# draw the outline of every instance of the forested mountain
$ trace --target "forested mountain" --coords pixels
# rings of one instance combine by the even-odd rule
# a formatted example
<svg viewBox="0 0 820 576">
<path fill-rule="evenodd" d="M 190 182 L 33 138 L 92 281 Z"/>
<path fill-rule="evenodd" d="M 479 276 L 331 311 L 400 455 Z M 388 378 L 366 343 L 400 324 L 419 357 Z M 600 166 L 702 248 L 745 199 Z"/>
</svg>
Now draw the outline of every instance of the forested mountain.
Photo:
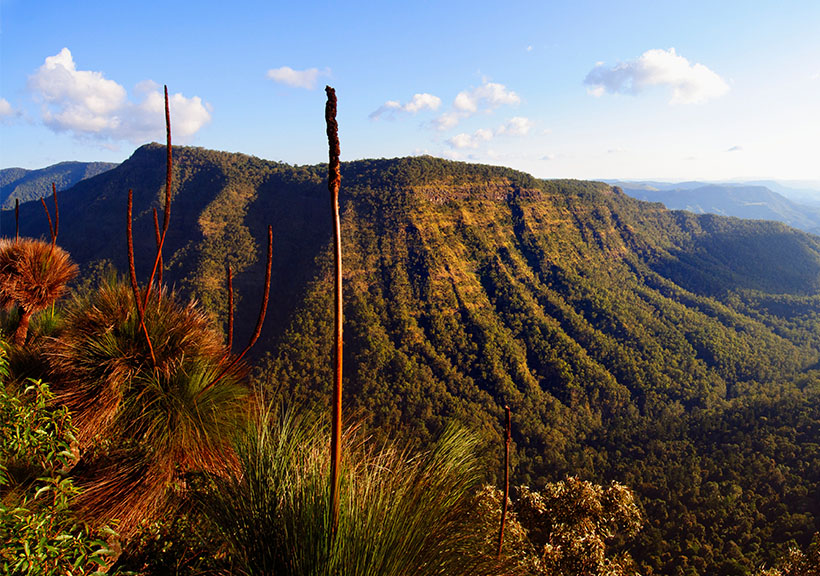
<svg viewBox="0 0 820 576">
<path fill-rule="evenodd" d="M 45 168 L 34 170 L 28 170 L 20 168 L 12 168 L 0 169 L 0 208 L 5 209 L 10 209 L 14 207 L 16 198 L 21 203 L 35 200 L 51 194 L 52 182 L 56 185 L 58 192 L 67 189 L 83 179 L 92 177 L 115 167 L 116 163 L 96 162 L 62 162 Z"/>
<path fill-rule="evenodd" d="M 775 220 L 812 233 L 818 233 L 820 229 L 820 209 L 809 201 L 805 204 L 791 199 L 767 186 L 758 185 L 688 183 L 674 184 L 630 182 L 618 183 L 628 195 L 641 200 L 663 203 L 668 209 L 680 209 L 702 214 L 707 213 L 761 220 Z"/>
<path fill-rule="evenodd" d="M 820 239 L 778 223 L 679 212 L 628 197 L 619 188 L 596 182 L 540 180 L 509 169 L 418 157 L 389 160 L 365 160 L 342 164 L 342 227 L 345 276 L 345 400 L 349 413 L 374 434 L 410 437 L 426 443 L 451 419 L 464 422 L 485 437 L 488 471 L 499 470 L 503 406 L 513 411 L 513 483 L 534 486 L 571 475 L 598 481 L 619 480 L 637 491 L 648 521 L 633 552 L 645 574 L 748 574 L 763 562 L 771 562 L 792 538 L 804 546 L 820 524 Z M 257 379 L 290 402 L 325 402 L 331 383 L 332 300 L 329 202 L 323 166 L 290 166 L 241 155 L 190 148 L 175 148 L 175 194 L 165 252 L 166 278 L 225 320 L 224 266 L 233 265 L 238 305 L 236 346 L 243 346 L 259 308 L 265 226 L 274 225 L 274 262 L 270 312 L 257 353 Z M 165 147 L 148 144 L 115 169 L 81 182 L 61 195 L 60 242 L 88 272 L 107 260 L 126 272 L 125 219 L 127 190 L 133 189 L 137 272 L 147 278 L 154 248 L 152 210 L 163 199 Z M 21 206 L 21 234 L 47 235 L 48 225 L 40 205 Z M 4 211 L 1 230 L 13 230 L 13 212 Z"/>
</svg>

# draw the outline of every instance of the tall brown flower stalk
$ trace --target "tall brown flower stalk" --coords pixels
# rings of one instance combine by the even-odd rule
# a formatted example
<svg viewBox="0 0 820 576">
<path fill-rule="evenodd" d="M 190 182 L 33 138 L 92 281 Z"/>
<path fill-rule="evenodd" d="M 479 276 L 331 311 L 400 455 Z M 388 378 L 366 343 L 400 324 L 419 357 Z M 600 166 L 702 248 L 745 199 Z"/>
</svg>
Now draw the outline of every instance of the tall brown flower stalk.
<svg viewBox="0 0 820 576">
<path fill-rule="evenodd" d="M 166 191 L 162 233 L 158 242 L 157 253 L 151 274 L 148 282 L 144 299 L 143 307 L 147 306 L 151 291 L 158 268 L 162 265 L 162 250 L 168 229 L 169 225 L 172 190 L 172 176 L 173 166 L 170 115 L 167 85 L 164 90 L 166 130 Z M 160 277 L 162 276 L 162 270 L 159 271 Z"/>
<path fill-rule="evenodd" d="M 46 214 L 48 220 L 51 239 L 53 246 L 55 242 L 55 230 L 52 219 L 44 198 L 40 198 L 44 210 Z"/>
<path fill-rule="evenodd" d="M 505 406 L 505 452 L 504 475 L 504 491 L 502 505 L 502 513 L 499 533 L 497 554 L 500 559 L 502 553 L 505 525 L 508 508 L 509 496 L 509 457 L 511 438 L 511 412 L 509 406 Z"/>
<path fill-rule="evenodd" d="M 136 274 L 134 259 L 133 237 L 132 230 L 132 220 L 133 192 L 130 188 L 128 192 L 127 215 L 127 225 L 126 229 L 129 272 L 132 290 L 134 294 L 134 299 L 141 328 L 144 334 L 150 353 L 153 365 L 156 366 L 156 357 L 154 353 L 153 347 L 145 322 L 145 315 L 144 306 L 141 300 Z"/>
<path fill-rule="evenodd" d="M 233 338 L 234 310 L 234 300 L 232 278 L 232 268 L 229 264 L 227 267 L 227 282 L 229 313 L 228 319 L 227 338 L 227 343 L 226 347 L 229 352 L 232 348 Z"/>
<path fill-rule="evenodd" d="M 229 361 L 230 353 L 230 348 L 232 344 L 233 320 L 233 300 L 232 281 L 229 275 L 230 318 L 229 319 L 230 333 L 229 338 L 231 341 L 228 346 L 222 362 L 228 362 L 215 378 L 199 392 L 200 396 L 209 390 L 214 386 L 239 363 L 246 354 L 255 344 L 260 336 L 266 314 L 269 298 L 272 269 L 272 260 L 273 238 L 272 225 L 268 226 L 268 237 L 267 260 L 263 291 L 263 296 L 259 315 L 256 326 L 248 344 L 240 353 Z"/>
<path fill-rule="evenodd" d="M 339 505 L 339 479 L 341 458 L 342 402 L 342 363 L 343 341 L 342 327 L 343 321 L 342 290 L 342 263 L 339 209 L 340 167 L 340 147 L 338 135 L 338 124 L 336 120 L 337 104 L 335 90 L 328 85 L 326 88 L 327 100 L 325 112 L 329 150 L 328 187 L 330 194 L 333 225 L 335 281 L 335 363 L 332 414 L 331 447 L 331 488 L 330 497 L 333 533 L 338 525 Z"/>
<path fill-rule="evenodd" d="M 59 206 L 57 196 L 56 184 L 52 181 L 52 188 L 54 201 L 55 211 L 55 216 L 54 235 L 52 239 L 52 245 L 56 244 L 57 237 L 59 232 Z"/>
<path fill-rule="evenodd" d="M 155 233 L 155 238 L 157 246 L 157 250 L 159 251 L 161 242 L 161 234 L 158 221 L 157 209 L 154 206 L 153 211 L 153 218 Z M 158 275 L 158 284 L 161 288 L 163 281 L 163 262 L 161 252 L 160 253 L 160 257 Z"/>
</svg>

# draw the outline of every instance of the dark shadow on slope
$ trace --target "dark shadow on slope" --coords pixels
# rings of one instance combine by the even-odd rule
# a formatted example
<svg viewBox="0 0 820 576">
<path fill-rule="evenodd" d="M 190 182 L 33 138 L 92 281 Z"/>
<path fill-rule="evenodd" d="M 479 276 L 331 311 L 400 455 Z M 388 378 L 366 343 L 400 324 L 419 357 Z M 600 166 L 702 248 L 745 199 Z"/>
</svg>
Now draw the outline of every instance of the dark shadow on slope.
<svg viewBox="0 0 820 576">
<path fill-rule="evenodd" d="M 820 243 L 817 238 L 776 223 L 705 217 L 700 221 L 706 234 L 697 236 L 684 249 L 670 250 L 667 255 L 649 263 L 653 270 L 693 293 L 719 297 L 736 290 L 752 290 L 775 294 L 810 295 L 820 290 Z"/>
</svg>

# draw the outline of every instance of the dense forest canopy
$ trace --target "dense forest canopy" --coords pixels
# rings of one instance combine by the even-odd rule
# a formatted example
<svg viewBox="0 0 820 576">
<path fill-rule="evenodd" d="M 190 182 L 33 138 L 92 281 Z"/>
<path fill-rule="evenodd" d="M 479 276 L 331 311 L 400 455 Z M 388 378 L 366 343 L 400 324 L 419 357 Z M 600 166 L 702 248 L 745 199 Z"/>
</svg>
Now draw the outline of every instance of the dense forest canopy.
<svg viewBox="0 0 820 576">
<path fill-rule="evenodd" d="M 618 189 L 598 182 L 539 180 L 511 169 L 451 162 L 424 156 L 390 160 L 364 160 L 342 164 L 342 226 L 345 278 L 345 402 L 376 437 L 403 435 L 427 446 L 450 420 L 461 421 L 482 436 L 488 475 L 500 472 L 502 407 L 509 404 L 513 413 L 513 482 L 537 488 L 571 475 L 601 483 L 619 481 L 634 490 L 647 520 L 632 553 L 644 574 L 749 574 L 764 562 L 770 565 L 792 540 L 805 546 L 820 523 L 820 238 L 780 224 L 674 211 L 628 197 Z M 256 314 L 264 256 L 258 242 L 271 222 L 275 236 L 270 315 L 256 352 L 256 380 L 291 403 L 325 404 L 331 380 L 330 228 L 324 166 L 291 166 L 242 155 L 192 148 L 175 149 L 173 224 L 165 244 L 166 278 L 183 294 L 196 298 L 221 322 L 227 317 L 225 266 L 232 265 L 237 303 L 237 342 L 246 340 Z M 137 270 L 147 276 L 153 257 L 152 208 L 161 204 L 165 147 L 148 144 L 117 168 L 83 181 L 61 195 L 61 243 L 89 278 L 109 264 L 126 271 L 123 219 L 126 191 L 133 188 Z M 21 206 L 21 234 L 44 237 L 49 229 L 39 204 Z M 2 234 L 14 231 L 13 211 L 2 212 Z"/>
</svg>

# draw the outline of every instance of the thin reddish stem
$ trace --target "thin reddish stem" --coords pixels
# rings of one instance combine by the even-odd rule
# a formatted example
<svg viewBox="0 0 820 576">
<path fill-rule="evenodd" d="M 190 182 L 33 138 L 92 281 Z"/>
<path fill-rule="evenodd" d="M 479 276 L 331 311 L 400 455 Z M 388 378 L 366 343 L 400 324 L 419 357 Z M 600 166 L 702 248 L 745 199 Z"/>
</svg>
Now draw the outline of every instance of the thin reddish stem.
<svg viewBox="0 0 820 576">
<path fill-rule="evenodd" d="M 171 130 L 169 104 L 167 85 L 164 88 L 165 112 L 166 126 L 166 191 L 163 226 L 162 233 L 159 243 L 155 260 L 148 284 L 144 301 L 146 307 L 154 279 L 162 261 L 162 250 L 169 225 L 170 215 L 173 164 L 172 159 L 172 153 Z"/>
<path fill-rule="evenodd" d="M 234 358 L 217 376 L 215 379 L 206 386 L 197 394 L 197 398 L 217 384 L 246 354 L 253 346 L 260 336 L 265 317 L 269 299 L 269 293 L 271 281 L 272 267 L 273 234 L 272 226 L 268 226 L 268 243 L 266 273 L 265 274 L 263 298 L 260 311 L 254 332 L 249 342 L 239 355 Z"/>
<path fill-rule="evenodd" d="M 44 198 L 41 197 L 41 202 L 48 219 L 49 226 L 52 242 L 52 246 L 55 241 L 55 236 L 53 224 L 52 219 Z"/>
<path fill-rule="evenodd" d="M 154 206 L 153 211 L 153 218 L 155 233 L 155 238 L 157 246 L 158 252 L 160 248 L 161 238 L 158 220 L 158 216 L 156 208 Z M 160 260 L 158 272 L 158 291 L 161 290 L 163 279 L 163 263 L 161 253 L 160 254 Z"/>
<path fill-rule="evenodd" d="M 232 269 L 230 265 L 227 266 L 227 281 L 229 313 L 228 318 L 227 349 L 229 353 L 232 347 L 234 321 L 234 299 L 232 281 Z"/>
<path fill-rule="evenodd" d="M 130 278 L 139 320 L 148 345 L 153 364 L 156 365 L 156 359 L 154 354 L 153 347 L 144 320 L 144 311 L 139 292 L 134 261 L 134 253 L 132 229 L 132 220 L 133 192 L 130 188 L 128 192 L 127 217 L 127 226 L 126 230 L 127 236 L 127 244 L 128 258 Z"/>
<path fill-rule="evenodd" d="M 498 557 L 500 558 L 502 553 L 505 524 L 508 509 L 509 493 L 509 457 L 511 438 L 511 412 L 509 406 L 505 406 L 505 453 L 504 476 L 504 489 L 501 520 L 498 543 Z"/>
<path fill-rule="evenodd" d="M 55 211 L 55 218 L 54 235 L 53 244 L 55 243 L 59 232 L 59 210 L 58 199 L 57 194 L 56 185 L 53 181 L 52 187 L 54 199 Z"/>
</svg>

